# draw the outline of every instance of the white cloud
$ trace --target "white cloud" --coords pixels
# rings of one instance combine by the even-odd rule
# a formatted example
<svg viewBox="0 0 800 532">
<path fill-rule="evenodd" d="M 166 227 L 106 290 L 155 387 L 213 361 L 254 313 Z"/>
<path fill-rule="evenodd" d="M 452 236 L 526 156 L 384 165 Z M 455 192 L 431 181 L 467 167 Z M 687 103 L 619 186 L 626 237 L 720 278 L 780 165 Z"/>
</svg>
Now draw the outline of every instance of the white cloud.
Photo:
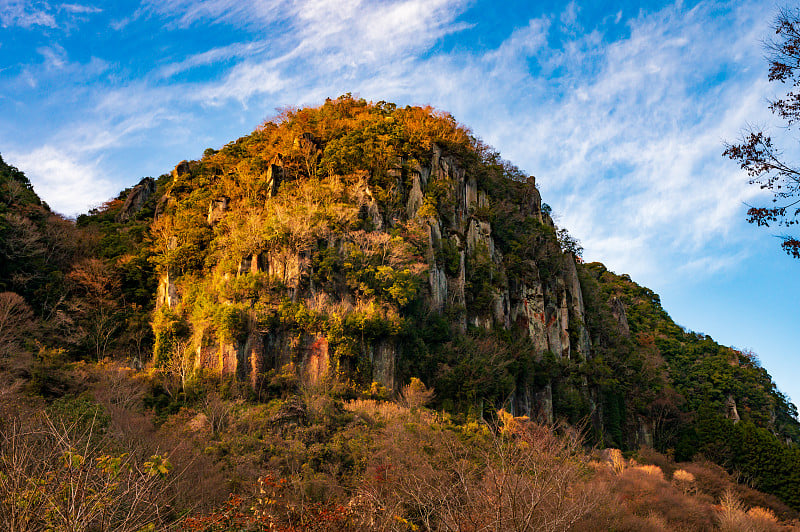
<svg viewBox="0 0 800 532">
<path fill-rule="evenodd" d="M 39 195 L 46 200 L 52 209 L 65 215 L 75 215 L 84 211 L 88 205 L 98 205 L 116 194 L 115 186 L 99 172 L 99 160 L 83 160 L 74 154 L 50 145 L 46 145 L 26 153 L 8 153 L 8 160 L 13 161 L 14 165 L 24 170 Z"/>
<path fill-rule="evenodd" d="M 536 174 L 545 196 L 563 215 L 563 224 L 582 239 L 589 259 L 601 259 L 637 276 L 670 275 L 670 264 L 675 268 L 685 261 L 702 266 L 721 249 L 747 245 L 739 231 L 730 230 L 742 224 L 742 202 L 758 194 L 758 190 L 749 186 L 739 170 L 721 157 L 723 138 L 734 138 L 745 117 L 765 116 L 762 95 L 765 84 L 752 66 L 762 61 L 755 36 L 765 31 L 758 6 L 749 5 L 732 12 L 724 28 L 711 11 L 719 6 L 702 5 L 692 10 L 668 8 L 659 13 L 643 15 L 630 24 L 630 36 L 610 43 L 599 40 L 596 31 L 567 43 L 560 49 L 540 49 L 539 64 L 557 74 L 542 79 L 530 73 L 524 60 L 503 64 L 503 70 L 481 65 L 481 60 L 497 63 L 498 50 L 473 60 L 464 77 L 451 68 L 438 75 L 457 77 L 456 84 L 469 93 L 479 106 L 461 103 L 465 111 L 457 116 L 472 125 L 510 159 Z M 711 88 L 717 75 L 729 78 L 715 90 Z M 481 79 L 481 85 L 469 84 L 468 77 Z M 514 43 L 513 34 L 499 50 Z M 737 36 L 734 30 L 750 28 Z M 734 261 L 743 254 L 731 252 Z"/>
<path fill-rule="evenodd" d="M 221 80 L 196 86 L 189 97 L 215 106 L 232 99 L 247 107 L 247 101 L 257 96 L 272 95 L 288 89 L 313 90 L 314 85 L 327 87 L 331 78 L 350 81 L 351 86 L 370 78 L 387 74 L 386 69 L 411 61 L 445 35 L 462 30 L 468 26 L 454 22 L 467 5 L 464 0 L 399 0 L 383 2 L 354 1 L 345 3 L 334 0 L 307 0 L 299 2 L 257 2 L 245 9 L 241 3 L 222 0 L 209 0 L 197 3 L 176 0 L 171 2 L 147 5 L 151 11 L 174 17 L 180 24 L 187 25 L 200 21 L 226 23 L 252 28 L 256 20 L 261 26 L 254 32 L 258 38 L 248 43 L 235 43 L 211 49 L 162 68 L 161 75 L 167 77 L 199 65 L 207 65 L 232 59 L 240 59 Z"/>
<path fill-rule="evenodd" d="M 37 26 L 55 28 L 59 26 L 55 15 L 59 12 L 66 12 L 71 19 L 89 14 L 100 13 L 101 9 L 97 7 L 77 4 L 60 4 L 55 10 L 47 1 L 32 0 L 0 0 L 0 27 L 19 27 L 29 29 Z"/>
<path fill-rule="evenodd" d="M 247 101 L 255 95 L 268 94 L 273 94 L 287 87 L 288 83 L 281 77 L 281 73 L 269 63 L 248 63 L 237 64 L 221 83 L 204 87 L 199 87 L 193 91 L 191 97 L 203 103 L 211 105 L 218 105 L 231 99 L 238 100 L 246 108 Z"/>
<path fill-rule="evenodd" d="M 286 0 L 254 0 L 247 2 L 236 0 L 148 0 L 142 3 L 144 10 L 175 18 L 180 26 L 185 27 L 200 22 L 212 23 L 220 22 L 243 26 L 254 26 L 262 23 L 266 20 L 271 21 L 281 17 L 283 12 L 289 8 L 290 2 Z"/>
<path fill-rule="evenodd" d="M 77 4 L 61 4 L 58 9 L 76 14 L 98 13 L 102 12 L 102 9 L 93 6 L 89 6 Z"/>
<path fill-rule="evenodd" d="M 61 46 L 57 44 L 53 44 L 52 46 L 41 47 L 36 50 L 44 58 L 44 66 L 46 70 L 61 70 L 67 63 L 67 54 L 65 49 Z"/>
<path fill-rule="evenodd" d="M 35 26 L 56 27 L 56 22 L 54 16 L 50 13 L 48 4 L 44 2 L 31 2 L 23 0 L 3 0 L 0 4 L 0 24 L 4 27 L 9 27 L 18 26 L 24 28 L 29 28 Z"/>
<path fill-rule="evenodd" d="M 269 41 L 264 40 L 262 41 L 236 43 L 211 49 L 202 53 L 194 54 L 179 62 L 170 64 L 162 68 L 159 73 L 162 76 L 167 78 L 199 66 L 211 65 L 219 62 L 249 57 L 263 52 L 269 48 Z"/>
</svg>

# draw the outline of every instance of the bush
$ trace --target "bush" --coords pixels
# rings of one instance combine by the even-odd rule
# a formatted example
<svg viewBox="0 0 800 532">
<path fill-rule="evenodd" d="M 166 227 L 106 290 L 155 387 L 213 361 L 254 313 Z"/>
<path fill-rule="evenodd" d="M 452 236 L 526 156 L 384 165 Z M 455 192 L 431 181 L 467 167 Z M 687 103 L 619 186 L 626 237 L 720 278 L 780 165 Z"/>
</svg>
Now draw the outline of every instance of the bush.
<svg viewBox="0 0 800 532">
<path fill-rule="evenodd" d="M 128 453 L 109 453 L 94 436 L 95 427 L 68 424 L 46 415 L 22 422 L 18 419 L 7 421 L 0 434 L 0 525 L 6 530 L 100 530 L 137 531 L 164 526 L 171 497 L 169 493 L 170 464 L 163 456 L 153 456 L 145 463 Z"/>
</svg>

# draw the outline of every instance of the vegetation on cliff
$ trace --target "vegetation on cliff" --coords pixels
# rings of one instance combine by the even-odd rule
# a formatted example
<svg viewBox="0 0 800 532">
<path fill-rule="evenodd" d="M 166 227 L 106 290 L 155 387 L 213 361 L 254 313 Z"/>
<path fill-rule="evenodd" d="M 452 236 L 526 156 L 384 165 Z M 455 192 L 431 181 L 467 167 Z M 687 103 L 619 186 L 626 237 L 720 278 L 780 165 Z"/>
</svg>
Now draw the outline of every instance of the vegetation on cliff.
<svg viewBox="0 0 800 532">
<path fill-rule="evenodd" d="M 109 519 L 162 524 L 179 522 L 203 531 L 284 525 L 285 529 L 452 529 L 463 523 L 507 529 L 591 529 L 591 522 L 629 530 L 660 526 L 708 529 L 734 519 L 750 520 L 736 499 L 791 520 L 800 506 L 800 425 L 795 407 L 779 392 L 755 357 L 679 327 L 665 313 L 656 294 L 596 263 L 582 263 L 580 243 L 554 224 L 534 182 L 446 114 L 430 109 L 369 102 L 346 95 L 314 108 L 284 110 L 256 131 L 156 179 L 148 178 L 72 223 L 53 214 L 39 201 L 22 173 L 4 164 L 0 168 L 0 284 L 0 358 L 3 380 L 3 433 L 12 444 L 50 447 L 50 454 L 18 463 L 0 455 L 2 503 L 19 507 L 19 485 L 3 484 L 9 477 L 33 486 L 74 467 L 109 495 L 97 503 L 116 509 Z M 591 456 L 588 447 L 612 447 L 658 466 L 657 471 L 612 456 Z M 155 516 L 119 502 L 130 489 L 159 510 Z M 35 526 L 59 526 L 55 490 Z M 708 459 L 784 502 L 738 487 Z M 727 515 L 711 508 L 723 495 L 722 485 L 730 490 Z M 671 504 L 641 504 L 659 490 L 673 498 Z M 80 469 L 90 455 L 97 467 Z M 118 467 L 128 476 L 115 483 Z M 541 501 L 526 508 L 519 500 Z M 43 407 L 46 417 L 29 415 Z"/>
</svg>

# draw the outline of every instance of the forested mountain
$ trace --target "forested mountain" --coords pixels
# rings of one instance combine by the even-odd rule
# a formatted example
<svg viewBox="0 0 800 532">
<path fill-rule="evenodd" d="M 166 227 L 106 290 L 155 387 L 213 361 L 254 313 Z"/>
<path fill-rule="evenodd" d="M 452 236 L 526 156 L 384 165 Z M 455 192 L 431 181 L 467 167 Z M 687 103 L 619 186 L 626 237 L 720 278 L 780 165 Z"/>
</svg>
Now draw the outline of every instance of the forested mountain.
<svg viewBox="0 0 800 532">
<path fill-rule="evenodd" d="M 469 459 L 477 484 L 445 497 L 430 478 L 429 494 L 469 502 L 495 461 L 513 454 L 514 475 L 537 478 L 524 445 L 542 445 L 545 429 L 553 446 L 539 458 L 579 464 L 565 473 L 588 502 L 569 521 L 558 521 L 558 495 L 530 525 L 591 529 L 591 519 L 604 519 L 616 529 L 644 529 L 646 517 L 623 517 L 612 512 L 613 504 L 589 497 L 584 446 L 611 447 L 659 462 L 664 471 L 646 482 L 670 482 L 682 515 L 662 517 L 673 527 L 708 528 L 720 523 L 704 504 L 721 495 L 671 476 L 676 463 L 702 457 L 740 475 L 739 479 L 784 501 L 763 502 L 788 520 L 800 506 L 800 425 L 795 407 L 781 394 L 754 355 L 720 345 L 707 336 L 682 329 L 665 313 L 656 294 L 597 263 L 583 263 L 579 243 L 555 223 L 532 178 L 525 175 L 447 114 L 430 109 L 369 102 L 346 95 L 315 108 L 289 109 L 247 135 L 157 178 L 147 178 L 72 223 L 48 211 L 21 172 L 3 163 L 0 169 L 0 284 L 21 311 L 7 312 L 0 326 L 7 388 L 74 411 L 78 400 L 104 408 L 113 434 L 120 400 L 102 399 L 111 372 L 139 385 L 124 408 L 175 434 L 191 425 L 194 442 L 207 424 L 205 455 L 222 469 L 232 491 L 261 477 L 261 490 L 281 491 L 264 480 L 285 476 L 303 501 L 348 500 L 368 492 L 375 505 L 353 517 L 336 514 L 341 529 L 363 527 L 367 515 L 376 529 L 452 529 L 453 517 L 432 501 L 413 500 L 401 478 L 382 466 L 418 476 L 426 457 L 409 464 L 384 438 L 430 447 L 432 470 L 450 471 L 452 452 Z M 94 363 L 83 381 L 75 375 L 77 361 L 125 361 L 133 374 Z M 391 495 L 364 484 L 366 472 L 392 484 Z M 12 317 L 35 333 L 8 332 Z M 624 461 L 619 457 L 611 466 L 623 479 Z M 570 441 L 565 427 L 579 427 L 582 432 Z M 506 444 L 510 454 L 490 454 Z M 399 400 L 390 414 L 379 409 Z"/>
</svg>

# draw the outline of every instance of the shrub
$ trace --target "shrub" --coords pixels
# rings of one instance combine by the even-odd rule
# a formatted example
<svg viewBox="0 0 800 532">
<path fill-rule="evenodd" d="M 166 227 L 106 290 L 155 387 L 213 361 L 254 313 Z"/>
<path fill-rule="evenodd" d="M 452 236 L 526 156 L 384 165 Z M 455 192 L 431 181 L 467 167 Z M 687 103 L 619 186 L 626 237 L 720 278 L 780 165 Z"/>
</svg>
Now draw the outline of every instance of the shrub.
<svg viewBox="0 0 800 532">
<path fill-rule="evenodd" d="M 677 487 L 683 491 L 684 493 L 688 493 L 695 490 L 695 478 L 693 474 L 686 471 L 682 469 L 677 469 L 673 474 L 673 481 Z"/>
<path fill-rule="evenodd" d="M 430 403 L 434 397 L 434 390 L 427 388 L 421 380 L 415 377 L 411 377 L 410 383 L 402 387 L 400 398 L 400 403 L 409 408 L 414 409 L 422 407 Z"/>
<path fill-rule="evenodd" d="M 93 435 L 95 427 L 67 424 L 46 415 L 22 422 L 17 419 L 9 421 L 0 434 L 0 525 L 6 530 L 100 530 L 137 531 L 157 528 L 165 524 L 166 511 L 172 499 L 169 493 L 170 463 L 159 454 L 142 463 L 129 453 L 108 453 Z"/>
</svg>

